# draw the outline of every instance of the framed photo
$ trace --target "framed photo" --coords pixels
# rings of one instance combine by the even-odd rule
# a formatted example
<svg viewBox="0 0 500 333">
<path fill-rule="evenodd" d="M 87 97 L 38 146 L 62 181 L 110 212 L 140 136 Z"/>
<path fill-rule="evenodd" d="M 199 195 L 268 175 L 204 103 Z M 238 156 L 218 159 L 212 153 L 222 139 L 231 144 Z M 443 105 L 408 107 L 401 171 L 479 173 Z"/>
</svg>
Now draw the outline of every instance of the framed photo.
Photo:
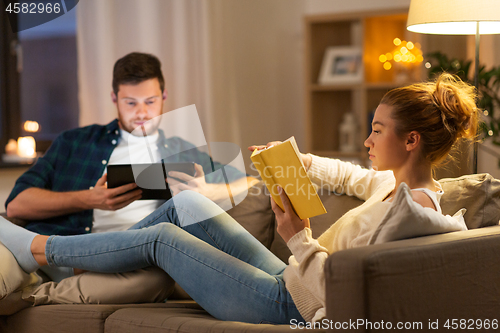
<svg viewBox="0 0 500 333">
<path fill-rule="evenodd" d="M 330 47 L 326 49 L 321 68 L 320 75 L 318 80 L 320 84 L 341 84 L 358 83 L 362 82 L 363 76 L 363 66 L 361 54 L 361 49 L 357 47 Z"/>
</svg>

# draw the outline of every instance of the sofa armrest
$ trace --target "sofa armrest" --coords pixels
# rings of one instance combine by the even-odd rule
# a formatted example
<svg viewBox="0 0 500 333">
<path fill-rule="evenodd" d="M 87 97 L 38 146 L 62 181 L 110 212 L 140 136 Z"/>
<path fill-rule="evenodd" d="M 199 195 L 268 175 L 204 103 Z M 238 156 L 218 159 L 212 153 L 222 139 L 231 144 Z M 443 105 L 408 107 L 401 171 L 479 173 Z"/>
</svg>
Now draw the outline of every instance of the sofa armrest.
<svg viewBox="0 0 500 333">
<path fill-rule="evenodd" d="M 325 276 L 327 305 L 327 318 L 334 323 L 365 321 L 355 332 L 369 332 L 371 327 L 365 323 L 391 323 L 394 330 L 398 322 L 421 324 L 424 331 L 429 329 L 429 324 L 438 321 L 439 329 L 444 330 L 443 326 L 448 319 L 481 319 L 500 320 L 500 263 L 498 259 L 500 252 L 500 225 L 491 227 L 423 237 L 352 249 L 336 252 L 329 257 L 325 265 Z"/>
<path fill-rule="evenodd" d="M 3 213 L 0 213 L 0 216 L 12 222 L 13 223 L 24 227 L 27 223 L 27 221 L 22 219 L 15 218 L 11 218 L 7 216 L 5 212 L 1 212 Z"/>
</svg>

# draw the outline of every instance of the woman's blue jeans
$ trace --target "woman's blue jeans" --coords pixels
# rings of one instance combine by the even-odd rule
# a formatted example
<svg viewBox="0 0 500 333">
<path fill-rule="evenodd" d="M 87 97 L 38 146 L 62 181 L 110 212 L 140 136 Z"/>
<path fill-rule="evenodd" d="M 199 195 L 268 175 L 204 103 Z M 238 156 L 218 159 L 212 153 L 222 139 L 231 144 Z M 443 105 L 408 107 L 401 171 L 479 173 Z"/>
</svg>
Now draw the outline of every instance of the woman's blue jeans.
<svg viewBox="0 0 500 333">
<path fill-rule="evenodd" d="M 49 265 L 66 266 L 99 272 L 112 273 L 130 271 L 150 266 L 158 266 L 166 272 L 199 304 L 215 318 L 253 323 L 270 323 L 289 324 L 291 319 L 303 320 L 285 286 L 282 275 L 286 265 L 249 233 L 242 226 L 210 200 L 199 194 L 191 191 L 184 191 L 177 195 L 131 229 L 125 231 L 73 236 L 49 236 L 46 247 L 46 255 Z"/>
</svg>

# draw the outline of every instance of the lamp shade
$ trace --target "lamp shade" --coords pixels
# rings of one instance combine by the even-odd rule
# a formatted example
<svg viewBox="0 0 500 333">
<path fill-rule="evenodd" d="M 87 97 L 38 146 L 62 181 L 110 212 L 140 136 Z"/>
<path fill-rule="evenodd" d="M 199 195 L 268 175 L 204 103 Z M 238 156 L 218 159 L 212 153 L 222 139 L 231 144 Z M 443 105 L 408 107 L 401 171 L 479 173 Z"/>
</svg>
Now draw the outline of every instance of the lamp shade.
<svg viewBox="0 0 500 333">
<path fill-rule="evenodd" d="M 500 0 L 411 0 L 408 16 L 407 27 L 409 31 L 420 33 L 448 35 L 472 35 L 476 34 L 477 21 L 479 23 L 479 34 L 496 34 L 500 33 Z"/>
</svg>

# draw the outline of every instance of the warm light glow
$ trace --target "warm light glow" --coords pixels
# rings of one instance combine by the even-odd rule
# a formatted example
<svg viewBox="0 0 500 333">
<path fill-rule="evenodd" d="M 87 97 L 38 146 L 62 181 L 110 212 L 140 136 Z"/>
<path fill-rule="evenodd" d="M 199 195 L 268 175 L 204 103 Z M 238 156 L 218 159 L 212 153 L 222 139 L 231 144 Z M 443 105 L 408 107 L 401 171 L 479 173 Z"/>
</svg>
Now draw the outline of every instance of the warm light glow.
<svg viewBox="0 0 500 333">
<path fill-rule="evenodd" d="M 476 35 L 477 22 L 479 22 L 479 34 L 491 34 L 500 33 L 500 11 L 498 10 L 499 0 L 411 0 L 408 16 L 407 27 L 409 31 L 421 33 L 455 35 Z"/>
<path fill-rule="evenodd" d="M 38 132 L 40 128 L 39 124 L 35 121 L 33 121 L 27 120 L 29 121 L 25 121 L 24 126 L 24 130 L 27 132 Z"/>
<path fill-rule="evenodd" d="M 9 139 L 9 140 L 5 148 L 5 152 L 10 155 L 18 153 L 17 152 L 17 141 L 13 139 Z"/>
<path fill-rule="evenodd" d="M 489 130 L 488 133 L 489 136 L 493 136 L 493 131 L 491 130 Z"/>
<path fill-rule="evenodd" d="M 19 137 L 17 141 L 17 154 L 21 157 L 25 157 L 32 158 L 36 157 L 36 145 L 35 140 L 34 138 L 30 136 L 25 136 L 27 137 Z"/>
<path fill-rule="evenodd" d="M 409 41 L 402 40 L 398 38 L 394 38 L 393 42 L 396 46 L 393 52 L 388 52 L 379 56 L 379 60 L 383 65 L 384 70 L 389 70 L 394 66 L 389 62 L 392 61 L 399 63 L 402 63 L 406 66 L 412 66 L 417 64 L 423 62 L 422 52 L 420 48 L 420 44 Z"/>
<path fill-rule="evenodd" d="M 447 22 L 433 23 L 417 24 L 412 26 L 408 26 L 407 29 L 412 32 L 428 34 L 451 35 L 472 35 L 476 33 L 476 21 L 472 22 Z M 496 22 L 479 22 L 479 31 L 481 35 L 488 34 L 496 34 L 500 33 L 500 21 Z"/>
</svg>

